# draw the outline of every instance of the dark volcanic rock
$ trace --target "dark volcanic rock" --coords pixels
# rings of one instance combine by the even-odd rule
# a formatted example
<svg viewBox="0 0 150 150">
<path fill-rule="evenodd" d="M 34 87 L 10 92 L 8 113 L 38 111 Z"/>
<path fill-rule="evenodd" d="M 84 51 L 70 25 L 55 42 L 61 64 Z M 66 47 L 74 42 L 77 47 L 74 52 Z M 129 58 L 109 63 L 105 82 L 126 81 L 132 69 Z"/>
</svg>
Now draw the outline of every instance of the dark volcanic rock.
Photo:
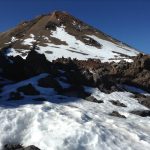
<svg viewBox="0 0 150 150">
<path fill-rule="evenodd" d="M 101 61 L 97 60 L 90 59 L 86 61 L 78 60 L 74 59 L 74 60 L 64 58 L 53 61 L 53 64 L 57 66 L 59 69 L 63 69 L 66 71 L 67 77 L 69 81 L 71 84 L 80 85 L 85 85 L 94 87 L 98 87 L 102 92 L 109 93 L 116 91 L 123 91 L 122 87 L 118 85 L 120 85 L 125 84 L 138 87 L 139 88 L 143 89 L 149 92 L 150 90 L 150 72 L 147 65 L 149 61 L 150 56 L 146 56 L 141 54 L 138 55 L 140 56 L 134 57 L 134 62 L 130 63 L 126 62 L 127 61 L 122 61 L 118 63 L 101 63 Z M 74 70 L 75 71 L 70 71 L 70 70 Z"/>
<path fill-rule="evenodd" d="M 24 93 L 26 95 L 38 95 L 41 93 L 35 89 L 32 85 L 33 84 L 29 84 L 18 88 L 17 91 Z"/>
<path fill-rule="evenodd" d="M 4 149 L 2 150 L 19 150 L 23 148 L 23 146 L 18 144 L 16 145 L 10 144 L 6 144 L 5 146 L 4 144 Z"/>
<path fill-rule="evenodd" d="M 94 97 L 92 96 L 88 96 L 90 97 L 86 97 L 85 100 L 98 103 L 103 103 L 103 101 L 102 100 L 98 100 Z"/>
<path fill-rule="evenodd" d="M 47 60 L 44 54 L 40 54 L 37 52 L 33 50 L 28 54 L 28 55 L 25 62 L 25 72 L 28 77 L 34 76 L 42 73 L 50 72 L 51 70 L 51 63 L 47 61 Z"/>
<path fill-rule="evenodd" d="M 150 68 L 149 64 L 150 60 L 150 55 L 146 55 L 140 54 L 138 56 L 134 57 L 134 62 L 130 64 L 129 68 L 124 71 L 124 74 L 122 74 L 122 78 L 123 78 L 127 81 L 124 81 L 130 85 L 136 86 L 137 87 L 142 88 L 142 89 L 147 91 L 150 92 Z"/>
<path fill-rule="evenodd" d="M 60 92 L 59 93 L 59 94 L 71 97 L 76 97 L 85 99 L 87 97 L 91 95 L 83 90 L 85 89 L 81 86 L 75 87 L 77 86 L 72 86 L 72 87 L 65 89 L 64 89 Z"/>
<path fill-rule="evenodd" d="M 42 97 L 38 97 L 40 98 L 35 98 L 32 100 L 39 101 L 46 101 L 46 98 Z"/>
<path fill-rule="evenodd" d="M 109 114 L 109 115 L 121 118 L 127 118 L 125 116 L 120 114 L 116 111 L 113 111 L 113 112 Z"/>
<path fill-rule="evenodd" d="M 110 102 L 114 105 L 122 107 L 128 107 L 126 105 L 118 101 L 110 100 Z"/>
<path fill-rule="evenodd" d="M 9 96 L 9 100 L 20 100 L 24 98 L 21 94 L 20 92 L 11 92 Z"/>
<path fill-rule="evenodd" d="M 94 46 L 98 48 L 102 48 L 102 45 L 93 39 L 87 36 L 83 36 L 80 38 L 82 38 L 81 42 L 82 41 L 87 45 Z"/>
<path fill-rule="evenodd" d="M 27 147 L 22 147 L 24 146 L 17 144 L 19 145 L 7 144 L 6 144 L 3 149 L 4 150 L 40 150 L 40 149 L 32 145 Z"/>
<path fill-rule="evenodd" d="M 53 88 L 57 91 L 61 91 L 62 89 L 62 87 L 60 85 L 57 80 L 55 80 L 52 76 L 48 75 L 47 77 L 43 78 L 38 81 L 38 85 L 45 88 Z"/>
<path fill-rule="evenodd" d="M 16 81 L 25 79 L 25 75 L 23 70 L 24 66 L 24 60 L 19 56 L 13 57 L 9 57 L 9 59 L 2 53 L 4 52 L 0 52 L 0 67 L 3 71 L 2 75 L 11 80 L 15 80 Z M 17 74 L 16 72 L 17 70 Z"/>
<path fill-rule="evenodd" d="M 46 24 L 45 28 L 51 30 L 56 30 L 56 27 L 60 27 L 61 25 L 61 23 L 59 22 L 50 21 Z"/>
<path fill-rule="evenodd" d="M 132 68 L 136 68 L 150 70 L 150 55 L 139 54 L 138 56 L 134 58 L 134 64 L 131 65 L 135 67 Z"/>
<path fill-rule="evenodd" d="M 10 63 L 7 58 L 6 58 L 2 52 L 0 52 L 0 68 L 1 68 L 5 69 L 3 68 L 7 67 L 8 63 Z"/>
<path fill-rule="evenodd" d="M 139 98 L 137 99 L 139 103 L 143 105 L 148 108 L 150 108 L 150 97 L 145 97 L 147 98 Z"/>
<path fill-rule="evenodd" d="M 21 149 L 24 150 L 40 150 L 40 149 L 32 145 L 30 146 L 29 146 L 25 148 Z"/>
<path fill-rule="evenodd" d="M 150 115 L 150 110 L 134 110 L 136 111 L 131 111 L 130 113 L 141 116 L 142 117 L 149 117 Z"/>
<path fill-rule="evenodd" d="M 150 56 L 141 54 L 134 58 L 134 62 L 130 63 L 123 61 L 116 63 L 103 63 L 99 60 L 92 59 L 84 60 L 79 60 L 75 59 L 71 60 L 70 58 L 60 58 L 51 62 L 48 62 L 44 54 L 40 54 L 33 49 L 24 61 L 20 56 L 8 58 L 14 63 L 8 63 L 4 68 L 4 73 L 9 79 L 13 78 L 14 81 L 23 80 L 36 75 L 43 73 L 48 73 L 52 75 L 48 77 L 39 81 L 39 85 L 43 87 L 48 87 L 55 88 L 56 91 L 61 91 L 62 87 L 59 84 L 55 78 L 60 76 L 59 69 L 64 71 L 63 75 L 72 86 L 76 87 L 86 85 L 86 86 L 97 87 L 101 91 L 109 94 L 110 93 L 116 91 L 124 91 L 120 85 L 124 84 L 137 87 L 149 92 L 150 92 L 150 77 L 149 62 Z M 5 58 L 2 57 L 2 59 L 5 63 Z M 4 63 L 0 63 L 2 67 Z M 17 72 L 13 70 L 17 70 Z"/>
</svg>

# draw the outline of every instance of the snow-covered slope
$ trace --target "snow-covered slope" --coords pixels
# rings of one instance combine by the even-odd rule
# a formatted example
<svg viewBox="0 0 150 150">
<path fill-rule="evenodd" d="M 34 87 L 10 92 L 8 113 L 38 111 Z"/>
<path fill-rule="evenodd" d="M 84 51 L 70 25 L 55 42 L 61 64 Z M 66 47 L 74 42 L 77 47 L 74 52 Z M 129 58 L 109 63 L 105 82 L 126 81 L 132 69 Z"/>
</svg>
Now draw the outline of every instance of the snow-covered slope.
<svg viewBox="0 0 150 150">
<path fill-rule="evenodd" d="M 0 149 L 2 149 L 3 145 L 7 143 L 20 144 L 20 143 L 26 146 L 30 145 L 34 145 L 38 147 L 42 150 L 89 150 L 150 150 L 150 117 L 142 117 L 135 115 L 131 114 L 130 111 L 135 110 L 147 110 L 147 108 L 138 103 L 136 99 L 132 98 L 132 94 L 128 92 L 114 92 L 110 94 L 106 94 L 102 92 L 95 88 L 85 87 L 85 90 L 89 92 L 99 101 L 103 101 L 103 103 L 97 103 L 86 101 L 83 99 L 73 97 L 69 97 L 56 94 L 55 90 L 51 88 L 42 88 L 37 85 L 39 79 L 47 76 L 47 74 L 41 74 L 41 75 L 19 83 L 6 86 L 3 88 L 3 92 L 1 93 L 0 114 Z M 10 92 L 15 91 L 17 88 L 30 83 L 37 89 L 41 92 L 40 96 L 24 96 L 24 100 L 14 101 L 11 100 L 7 101 L 8 96 Z M 118 111 L 120 114 L 125 116 L 127 118 L 120 118 L 108 115 L 114 111 Z M 122 107 L 116 106 L 111 103 L 111 100 L 119 101 L 127 107 Z M 48 101 L 41 101 L 33 100 L 33 99 L 44 96 Z"/>
<path fill-rule="evenodd" d="M 10 33 L 5 35 L 0 36 L 0 40 L 4 42 L 0 46 L 2 48 L 11 45 L 7 52 L 7 56 L 14 56 L 19 55 L 25 59 L 29 51 L 34 48 L 40 53 L 44 53 L 47 59 L 51 61 L 62 57 L 69 58 L 67 57 L 74 58 L 81 60 L 87 60 L 88 58 L 99 59 L 104 62 L 109 61 L 119 61 L 123 59 L 128 60 L 126 61 L 131 61 L 130 56 L 136 56 L 139 52 L 133 48 L 115 39 L 114 39 L 102 32 L 97 30 L 90 26 L 84 23 L 70 15 L 63 12 L 54 12 L 54 13 L 40 17 L 36 20 L 37 21 L 33 20 L 28 23 L 24 23 L 20 25 L 13 30 L 10 30 Z"/>
<path fill-rule="evenodd" d="M 86 60 L 89 58 L 95 59 L 99 59 L 105 62 L 106 62 L 119 59 L 120 57 L 121 59 L 120 54 L 122 54 L 130 56 L 136 56 L 139 52 L 131 48 L 127 47 L 124 45 L 118 45 L 108 41 L 104 40 L 101 39 L 93 35 L 86 35 L 87 40 L 89 40 L 93 39 L 103 47 L 99 48 L 92 46 L 87 45 L 81 41 L 76 39 L 75 37 L 69 34 L 65 31 L 65 27 L 57 27 L 56 31 L 52 32 L 52 37 L 65 41 L 68 44 L 66 45 L 57 45 L 57 46 L 51 43 L 45 43 L 48 45 L 45 47 L 39 46 L 39 48 L 38 52 L 44 54 L 46 54 L 45 55 L 49 61 L 51 61 L 58 58 L 65 57 L 63 58 L 67 58 L 69 57 L 73 59 L 75 58 L 81 60 Z M 121 57 L 127 60 L 126 57 Z"/>
</svg>

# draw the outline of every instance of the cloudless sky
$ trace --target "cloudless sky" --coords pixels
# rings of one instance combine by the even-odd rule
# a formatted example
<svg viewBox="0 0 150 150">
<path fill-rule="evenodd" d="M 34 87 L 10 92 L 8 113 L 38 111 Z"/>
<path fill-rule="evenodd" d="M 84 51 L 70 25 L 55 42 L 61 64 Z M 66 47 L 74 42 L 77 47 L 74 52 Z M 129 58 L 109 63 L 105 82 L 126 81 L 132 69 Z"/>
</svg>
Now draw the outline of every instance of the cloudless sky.
<svg viewBox="0 0 150 150">
<path fill-rule="evenodd" d="M 15 26 L 22 21 L 31 19 L 39 15 L 54 11 L 55 10 L 61 10 L 66 11 L 95 27 L 116 38 L 146 53 L 150 54 L 150 0 L 0 0 L 0 32 L 5 31 Z"/>
</svg>

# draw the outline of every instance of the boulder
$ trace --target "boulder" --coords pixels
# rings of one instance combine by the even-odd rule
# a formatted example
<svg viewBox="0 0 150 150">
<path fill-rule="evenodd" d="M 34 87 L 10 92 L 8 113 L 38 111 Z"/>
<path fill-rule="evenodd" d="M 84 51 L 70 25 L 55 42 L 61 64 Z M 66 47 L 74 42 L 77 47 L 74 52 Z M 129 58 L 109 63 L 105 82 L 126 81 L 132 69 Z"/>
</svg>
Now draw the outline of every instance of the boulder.
<svg viewBox="0 0 150 150">
<path fill-rule="evenodd" d="M 133 110 L 135 111 L 131 111 L 130 113 L 141 116 L 142 117 L 150 117 L 150 110 Z"/>
<path fill-rule="evenodd" d="M 17 91 L 18 92 L 11 92 L 9 96 L 9 100 L 20 100 L 24 98 L 21 94 L 21 93 Z"/>
<path fill-rule="evenodd" d="M 113 112 L 109 114 L 109 115 L 121 118 L 127 118 L 125 116 L 120 114 L 119 112 L 115 111 L 113 111 Z"/>
<path fill-rule="evenodd" d="M 3 150 L 40 150 L 40 149 L 33 145 L 26 147 L 21 146 L 23 145 L 18 144 L 14 145 L 16 144 L 8 144 L 4 145 L 4 146 Z"/>
<path fill-rule="evenodd" d="M 142 105 L 143 105 L 148 108 L 150 109 L 150 96 L 145 97 L 137 98 L 138 102 Z"/>
<path fill-rule="evenodd" d="M 37 97 L 39 98 L 35 98 L 32 100 L 39 101 L 46 101 L 46 98 L 42 97 Z"/>
<path fill-rule="evenodd" d="M 30 146 L 26 147 L 22 149 L 19 150 L 41 150 L 33 145 Z"/>
<path fill-rule="evenodd" d="M 64 89 L 60 92 L 59 93 L 60 95 L 64 95 L 70 97 L 76 97 L 86 99 L 86 97 L 90 96 L 91 95 L 83 90 L 85 89 L 81 86 L 73 86 L 71 87 L 70 87 L 66 89 Z"/>
<path fill-rule="evenodd" d="M 27 77 L 31 77 L 42 73 L 49 73 L 51 70 L 51 64 L 46 58 L 44 54 L 40 54 L 34 50 L 32 50 L 28 55 L 25 61 L 25 73 Z"/>
<path fill-rule="evenodd" d="M 114 105 L 122 107 L 128 107 L 126 105 L 117 100 L 118 101 L 113 100 L 110 100 L 110 102 Z"/>
<path fill-rule="evenodd" d="M 94 97 L 92 96 L 88 96 L 90 97 L 86 97 L 85 100 L 98 103 L 103 103 L 103 101 L 102 100 L 98 100 Z"/>
<path fill-rule="evenodd" d="M 3 150 L 19 150 L 23 148 L 23 146 L 19 144 L 8 144 L 4 145 L 4 146 Z"/>
<path fill-rule="evenodd" d="M 58 81 L 54 79 L 55 78 L 49 75 L 47 77 L 43 78 L 38 81 L 38 85 L 45 88 L 53 88 L 57 91 L 61 91 L 62 89 L 62 88 L 58 82 Z"/>
<path fill-rule="evenodd" d="M 17 91 L 21 92 L 25 95 L 40 95 L 40 92 L 35 89 L 36 88 L 31 85 L 33 84 L 27 84 L 29 85 L 25 85 L 21 87 L 17 88 Z"/>
</svg>

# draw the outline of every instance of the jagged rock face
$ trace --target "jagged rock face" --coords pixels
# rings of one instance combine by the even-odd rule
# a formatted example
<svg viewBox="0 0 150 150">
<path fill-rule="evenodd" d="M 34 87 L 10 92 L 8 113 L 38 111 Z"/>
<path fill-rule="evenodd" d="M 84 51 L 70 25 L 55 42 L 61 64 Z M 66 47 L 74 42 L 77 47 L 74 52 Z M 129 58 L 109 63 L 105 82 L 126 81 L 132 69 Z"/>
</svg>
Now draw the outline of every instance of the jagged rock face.
<svg viewBox="0 0 150 150">
<path fill-rule="evenodd" d="M 42 73 L 49 72 L 51 71 L 51 67 L 50 62 L 47 61 L 45 56 L 44 54 L 40 54 L 33 50 L 32 50 L 27 57 L 25 63 L 26 63 L 25 66 L 25 72 L 27 76 L 31 77 L 31 73 L 33 77 L 34 76 L 39 74 Z"/>
<path fill-rule="evenodd" d="M 23 58 L 26 58 L 29 52 L 33 49 L 46 56 L 47 60 L 52 61 L 62 57 L 62 56 L 66 58 L 70 57 L 72 58 L 76 58 L 80 60 L 87 60 L 88 58 L 99 59 L 105 62 L 108 61 L 119 61 L 123 59 L 127 59 L 127 60 L 131 61 L 131 56 L 136 56 L 139 52 L 127 45 L 115 39 L 85 23 L 65 12 L 57 11 L 46 15 L 42 15 L 30 21 L 26 21 L 20 24 L 15 28 L 1 34 L 0 35 L 0 47 L 1 51 L 5 52 L 5 55 L 10 56 L 14 56 L 19 55 Z"/>
<path fill-rule="evenodd" d="M 129 79 L 129 77 L 131 78 L 129 82 L 132 82 L 133 86 L 135 83 L 135 85 L 139 85 L 140 88 L 144 88 L 146 90 L 150 91 L 149 88 L 150 90 L 150 73 L 149 66 L 150 60 L 150 56 L 148 55 L 139 54 L 138 56 L 134 58 L 134 63 L 131 63 L 128 68 L 124 73 L 124 75 L 127 79 L 127 76 Z"/>
<path fill-rule="evenodd" d="M 84 85 L 95 87 L 98 87 L 102 91 L 106 93 L 110 93 L 116 91 L 121 91 L 124 89 L 119 85 L 125 84 L 139 87 L 149 92 L 150 86 L 150 72 L 148 67 L 146 64 L 150 61 L 150 57 L 145 55 L 141 55 L 141 54 L 134 58 L 134 62 L 130 63 L 123 61 L 119 63 L 103 63 L 99 60 L 94 60 L 90 59 L 86 61 L 67 59 L 64 58 L 58 59 L 50 63 L 46 58 L 45 55 L 37 53 L 36 51 L 32 50 L 26 59 L 23 59 L 19 56 L 9 59 L 14 63 L 7 63 L 8 69 L 5 70 L 6 64 L 2 63 L 0 67 L 3 68 L 3 74 L 9 79 L 13 79 L 14 81 L 18 81 L 26 79 L 42 73 L 48 73 L 52 75 L 48 77 L 39 81 L 39 85 L 43 86 L 56 88 L 56 91 L 61 91 L 61 88 L 54 78 L 62 76 L 59 72 L 60 69 L 66 72 L 62 75 L 67 78 L 67 82 L 76 87 L 80 87 Z M 13 70 L 18 70 L 17 75 Z"/>
</svg>

